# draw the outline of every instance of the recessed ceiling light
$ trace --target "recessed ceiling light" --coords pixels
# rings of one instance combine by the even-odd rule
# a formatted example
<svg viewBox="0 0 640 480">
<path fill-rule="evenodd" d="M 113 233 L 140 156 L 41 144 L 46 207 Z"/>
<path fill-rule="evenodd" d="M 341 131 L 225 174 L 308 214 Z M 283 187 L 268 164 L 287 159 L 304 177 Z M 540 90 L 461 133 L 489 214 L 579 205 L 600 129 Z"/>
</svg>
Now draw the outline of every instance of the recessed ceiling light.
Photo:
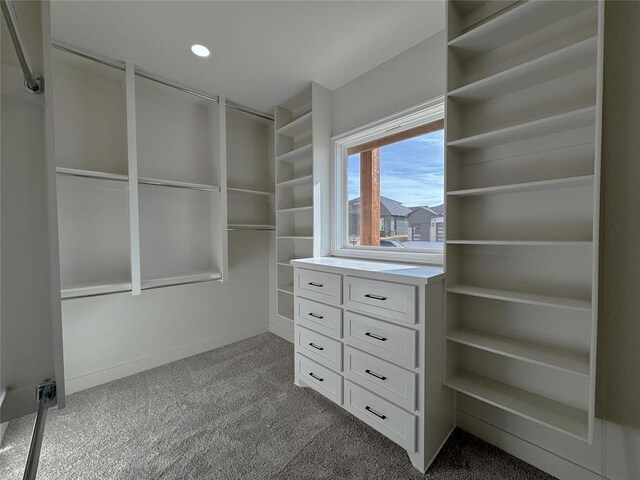
<svg viewBox="0 0 640 480">
<path fill-rule="evenodd" d="M 200 57 L 207 57 L 211 54 L 208 48 L 202 45 L 198 44 L 195 44 L 191 46 L 191 51 L 196 55 Z"/>
</svg>

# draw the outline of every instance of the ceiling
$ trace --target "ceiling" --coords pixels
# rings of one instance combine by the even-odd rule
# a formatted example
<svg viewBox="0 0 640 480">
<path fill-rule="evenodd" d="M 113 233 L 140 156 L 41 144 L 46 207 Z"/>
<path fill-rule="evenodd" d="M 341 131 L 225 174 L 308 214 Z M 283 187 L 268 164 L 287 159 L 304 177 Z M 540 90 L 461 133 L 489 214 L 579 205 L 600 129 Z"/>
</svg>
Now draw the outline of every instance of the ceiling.
<svg viewBox="0 0 640 480">
<path fill-rule="evenodd" d="M 444 4 L 442 0 L 422 1 L 175 1 L 73 1 L 53 0 L 51 6 L 53 40 L 118 60 L 132 61 L 147 71 L 208 93 L 224 95 L 234 101 L 256 109 L 266 111 L 303 89 L 312 80 L 331 89 L 335 89 L 441 30 L 444 26 Z M 213 54 L 205 60 L 190 53 L 190 45 L 200 43 L 210 48 Z"/>
</svg>

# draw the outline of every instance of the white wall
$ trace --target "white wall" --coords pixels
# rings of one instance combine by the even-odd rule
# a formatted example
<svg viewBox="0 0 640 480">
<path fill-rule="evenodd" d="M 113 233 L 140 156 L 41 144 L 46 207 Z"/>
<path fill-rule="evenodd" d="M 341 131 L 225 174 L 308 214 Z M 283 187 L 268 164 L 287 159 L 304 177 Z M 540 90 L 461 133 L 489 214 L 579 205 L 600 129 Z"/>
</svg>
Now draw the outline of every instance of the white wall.
<svg viewBox="0 0 640 480">
<path fill-rule="evenodd" d="M 212 282 L 143 291 L 141 296 L 134 297 L 127 293 L 63 301 L 64 354 L 68 393 L 73 392 L 122 377 L 268 331 L 269 317 L 269 232 L 238 231 L 229 233 L 229 282 Z"/>
<path fill-rule="evenodd" d="M 443 94 L 445 89 L 445 38 L 443 30 L 413 47 L 398 55 L 333 91 L 332 122 L 333 135 L 343 133 Z"/>
</svg>

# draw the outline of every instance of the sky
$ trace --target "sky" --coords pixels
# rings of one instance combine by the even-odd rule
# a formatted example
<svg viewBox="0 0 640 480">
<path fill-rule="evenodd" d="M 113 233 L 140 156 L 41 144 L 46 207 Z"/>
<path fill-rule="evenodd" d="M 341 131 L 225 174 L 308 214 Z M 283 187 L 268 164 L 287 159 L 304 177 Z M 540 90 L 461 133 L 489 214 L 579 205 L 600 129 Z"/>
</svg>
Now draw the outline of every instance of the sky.
<svg viewBox="0 0 640 480">
<path fill-rule="evenodd" d="M 444 131 L 438 131 L 389 145 L 381 147 L 381 195 L 398 201 L 407 207 L 420 206 L 435 206 L 443 203 L 444 179 Z M 358 198 L 360 194 L 359 174 L 360 170 L 360 164 L 359 153 L 348 157 L 348 199 Z"/>
</svg>

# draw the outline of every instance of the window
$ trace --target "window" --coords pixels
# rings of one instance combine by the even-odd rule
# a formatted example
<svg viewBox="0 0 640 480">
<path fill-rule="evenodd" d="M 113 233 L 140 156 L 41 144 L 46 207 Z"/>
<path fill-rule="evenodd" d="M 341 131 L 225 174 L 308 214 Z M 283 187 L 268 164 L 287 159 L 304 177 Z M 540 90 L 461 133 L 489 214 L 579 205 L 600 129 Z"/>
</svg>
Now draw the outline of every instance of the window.
<svg viewBox="0 0 640 480">
<path fill-rule="evenodd" d="M 334 139 L 335 168 L 334 189 L 335 194 L 333 254 L 342 255 L 402 259 L 429 262 L 441 262 L 444 243 L 445 220 L 444 203 L 444 132 L 443 107 L 441 102 L 426 106 Z"/>
</svg>

